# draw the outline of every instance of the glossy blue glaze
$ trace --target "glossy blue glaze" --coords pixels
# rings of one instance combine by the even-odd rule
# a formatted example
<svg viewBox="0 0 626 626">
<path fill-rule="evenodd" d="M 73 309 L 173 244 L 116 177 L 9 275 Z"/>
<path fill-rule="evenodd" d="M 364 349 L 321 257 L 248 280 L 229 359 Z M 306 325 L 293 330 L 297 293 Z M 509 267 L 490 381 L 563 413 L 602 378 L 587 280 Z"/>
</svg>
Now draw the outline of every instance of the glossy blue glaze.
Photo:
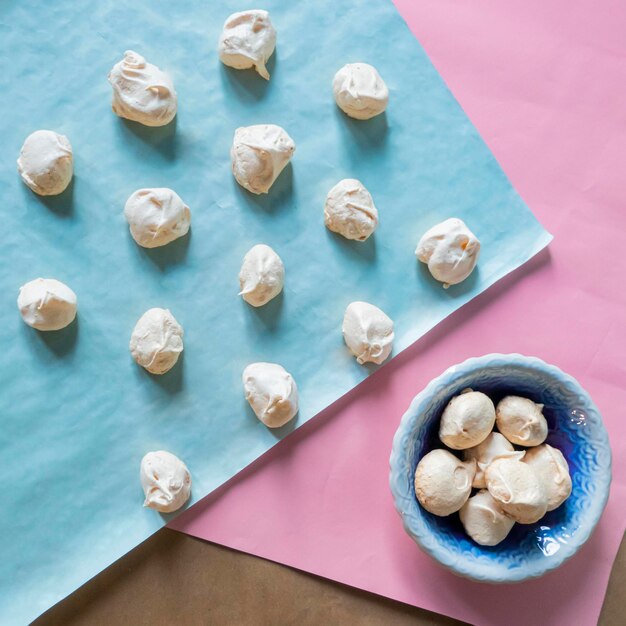
<svg viewBox="0 0 626 626">
<path fill-rule="evenodd" d="M 606 505 L 611 478 L 611 453 L 607 434 L 598 410 L 589 396 L 574 378 L 538 359 L 515 354 L 510 355 L 490 354 L 453 366 L 429 384 L 412 402 L 395 435 L 390 462 L 390 484 L 396 507 L 402 518 L 406 531 L 424 551 L 457 574 L 483 582 L 502 583 L 516 582 L 539 576 L 558 567 L 575 553 L 590 536 Z M 416 500 L 413 479 L 417 462 L 430 450 L 443 446 L 438 438 L 439 420 L 444 407 L 452 397 L 468 387 L 486 393 L 496 402 L 506 394 L 521 395 L 542 403 L 549 428 L 547 443 L 561 450 L 568 462 L 573 483 L 572 494 L 565 503 L 533 525 L 516 524 L 507 538 L 499 546 L 487 547 L 478 545 L 465 534 L 457 513 L 447 517 L 437 517 L 424 510 Z"/>
</svg>

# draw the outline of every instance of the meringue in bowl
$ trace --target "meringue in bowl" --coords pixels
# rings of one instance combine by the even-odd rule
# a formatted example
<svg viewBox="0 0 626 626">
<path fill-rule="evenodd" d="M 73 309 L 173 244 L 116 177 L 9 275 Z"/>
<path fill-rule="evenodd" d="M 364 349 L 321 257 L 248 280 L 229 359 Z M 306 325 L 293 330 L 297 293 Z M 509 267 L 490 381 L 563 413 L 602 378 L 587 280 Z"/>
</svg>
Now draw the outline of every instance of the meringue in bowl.
<svg viewBox="0 0 626 626">
<path fill-rule="evenodd" d="M 596 525 L 607 502 L 611 477 L 611 451 L 600 413 L 587 393 L 574 378 L 536 358 L 519 355 L 490 354 L 453 366 L 431 382 L 413 401 L 404 416 L 394 438 L 390 462 L 390 485 L 396 507 L 402 519 L 406 531 L 426 553 L 456 574 L 482 582 L 513 583 L 540 576 L 560 566 L 586 542 Z M 546 443 L 560 451 L 568 464 L 572 482 L 572 493 L 564 503 L 547 513 L 536 523 L 516 524 L 502 542 L 494 546 L 478 545 L 466 533 L 457 514 L 439 518 L 422 508 L 416 498 L 414 479 L 417 464 L 427 453 L 442 446 L 438 436 L 440 418 L 450 399 L 468 388 L 485 393 L 496 402 L 508 395 L 520 395 L 542 404 L 548 427 Z"/>
</svg>

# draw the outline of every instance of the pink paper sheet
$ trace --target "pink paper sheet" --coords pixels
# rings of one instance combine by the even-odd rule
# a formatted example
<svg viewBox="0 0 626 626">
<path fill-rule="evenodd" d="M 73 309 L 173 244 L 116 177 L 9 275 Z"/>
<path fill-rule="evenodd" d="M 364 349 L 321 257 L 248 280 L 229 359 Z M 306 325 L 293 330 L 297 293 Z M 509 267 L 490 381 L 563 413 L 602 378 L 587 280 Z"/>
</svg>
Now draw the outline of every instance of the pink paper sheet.
<svg viewBox="0 0 626 626">
<path fill-rule="evenodd" d="M 597 622 L 613 560 L 626 526 L 626 441 L 623 411 L 626 401 L 626 291 L 623 287 L 626 264 L 626 174 L 626 40 L 623 36 L 626 5 L 618 0 L 526 0 L 476 0 L 470 4 L 447 0 L 396 0 L 397 6 L 525 200 L 555 238 L 549 249 L 466 306 L 348 395 L 292 435 L 226 485 L 178 518 L 172 528 L 379 594 L 476 624 L 589 624 Z M 414 395 L 449 365 L 478 354 L 510 351 L 537 355 L 576 376 L 602 410 L 613 448 L 614 480 L 608 506 L 595 534 L 579 554 L 561 569 L 537 581 L 495 588 L 456 578 L 422 554 L 403 531 L 388 489 L 388 459 L 392 438 L 400 418 Z"/>
</svg>

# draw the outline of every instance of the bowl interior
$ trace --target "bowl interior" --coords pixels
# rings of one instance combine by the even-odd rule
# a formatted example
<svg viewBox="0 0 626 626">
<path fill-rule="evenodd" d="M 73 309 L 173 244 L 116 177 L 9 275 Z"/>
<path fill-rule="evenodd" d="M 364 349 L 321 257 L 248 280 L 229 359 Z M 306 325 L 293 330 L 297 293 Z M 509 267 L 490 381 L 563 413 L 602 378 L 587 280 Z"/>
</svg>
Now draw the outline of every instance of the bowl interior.
<svg viewBox="0 0 626 626">
<path fill-rule="evenodd" d="M 495 582 L 511 582 L 542 574 L 562 563 L 588 538 L 605 505 L 610 481 L 610 448 L 600 415 L 589 397 L 574 379 L 536 359 L 521 358 L 517 359 L 489 359 L 485 362 L 475 359 L 449 370 L 418 396 L 405 416 L 403 434 L 394 441 L 395 467 L 405 474 L 399 478 L 405 497 L 399 497 L 398 485 L 394 486 L 394 461 L 392 457 L 392 490 L 408 531 L 431 555 L 458 573 L 473 578 Z M 486 393 L 496 403 L 507 394 L 521 395 L 543 404 L 549 430 L 546 442 L 562 451 L 568 463 L 572 479 L 572 495 L 557 509 L 548 513 L 537 523 L 528 525 L 516 524 L 507 538 L 495 547 L 479 546 L 465 534 L 457 514 L 442 518 L 432 515 L 420 507 L 415 497 L 413 478 L 417 462 L 432 449 L 444 447 L 438 437 L 439 418 L 450 398 L 468 388 Z"/>
</svg>

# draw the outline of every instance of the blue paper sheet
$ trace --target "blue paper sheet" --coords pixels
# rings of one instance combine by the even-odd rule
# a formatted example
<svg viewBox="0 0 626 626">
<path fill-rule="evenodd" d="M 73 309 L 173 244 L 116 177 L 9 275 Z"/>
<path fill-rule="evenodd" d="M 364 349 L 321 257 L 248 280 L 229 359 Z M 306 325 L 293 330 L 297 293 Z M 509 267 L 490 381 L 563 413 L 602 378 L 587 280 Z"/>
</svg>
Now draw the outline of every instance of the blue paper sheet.
<svg viewBox="0 0 626 626">
<path fill-rule="evenodd" d="M 277 52 L 268 63 L 272 81 L 221 66 L 215 48 L 224 18 L 247 6 L 232 1 L 22 2 L 15 0 L 0 4 L 1 93 L 0 194 L 4 225 L 0 271 L 0 416 L 0 469 L 2 477 L 0 608 L 3 623 L 26 623 L 164 525 L 165 518 L 143 507 L 138 475 L 140 458 L 151 449 L 167 449 L 185 460 L 193 476 L 193 502 L 206 495 L 368 375 L 344 347 L 340 330 L 344 309 L 353 299 L 376 303 L 396 321 L 396 355 L 457 308 L 538 252 L 551 239 L 521 200 L 389 1 L 319 0 L 314 3 L 265 1 L 278 32 Z M 131 48 L 172 74 L 179 98 L 177 123 L 157 130 L 121 120 L 111 112 L 107 72 Z M 297 143 L 294 159 L 267 196 L 254 196 L 237 186 L 230 172 L 229 149 L 236 126 L 269 122 L 282 125 Z M 445 291 L 414 258 L 415 242 L 428 227 L 452 215 L 463 218 L 484 244 L 478 268 L 465 283 Z M 164 248 L 144 251 L 131 240 L 123 214 L 124 202 L 135 189 L 171 186 L 192 209 L 192 234 Z M 39 198 L 21 183 L 14 163 L 25 136 L 42 127 L 68 135 L 75 151 L 75 176 L 72 186 L 58 198 Z M 293 425 L 272 432 L 257 421 L 243 398 L 240 376 L 245 365 L 256 360 L 278 361 L 295 376 L 300 392 L 300 414 Z M 132 362 L 127 345 L 134 323 L 147 308 L 169 308 L 185 329 L 185 352 L 178 366 L 163 377 L 152 377 Z M 349 242 L 324 229 L 322 208 L 327 190 L 345 176 L 359 178 L 371 192 L 380 213 L 380 227 L 367 243 Z M 22 324 L 15 302 L 20 285 L 38 276 L 59 278 L 73 288 L 79 299 L 78 322 L 58 333 L 40 333 Z M 366 122 L 350 120 L 334 106 L 331 77 L 344 63 L 359 61 L 375 64 L 391 91 L 387 114 Z M 259 241 L 273 246 L 286 263 L 285 293 L 262 309 L 249 308 L 238 296 L 238 272 L 244 252 Z"/>
</svg>

